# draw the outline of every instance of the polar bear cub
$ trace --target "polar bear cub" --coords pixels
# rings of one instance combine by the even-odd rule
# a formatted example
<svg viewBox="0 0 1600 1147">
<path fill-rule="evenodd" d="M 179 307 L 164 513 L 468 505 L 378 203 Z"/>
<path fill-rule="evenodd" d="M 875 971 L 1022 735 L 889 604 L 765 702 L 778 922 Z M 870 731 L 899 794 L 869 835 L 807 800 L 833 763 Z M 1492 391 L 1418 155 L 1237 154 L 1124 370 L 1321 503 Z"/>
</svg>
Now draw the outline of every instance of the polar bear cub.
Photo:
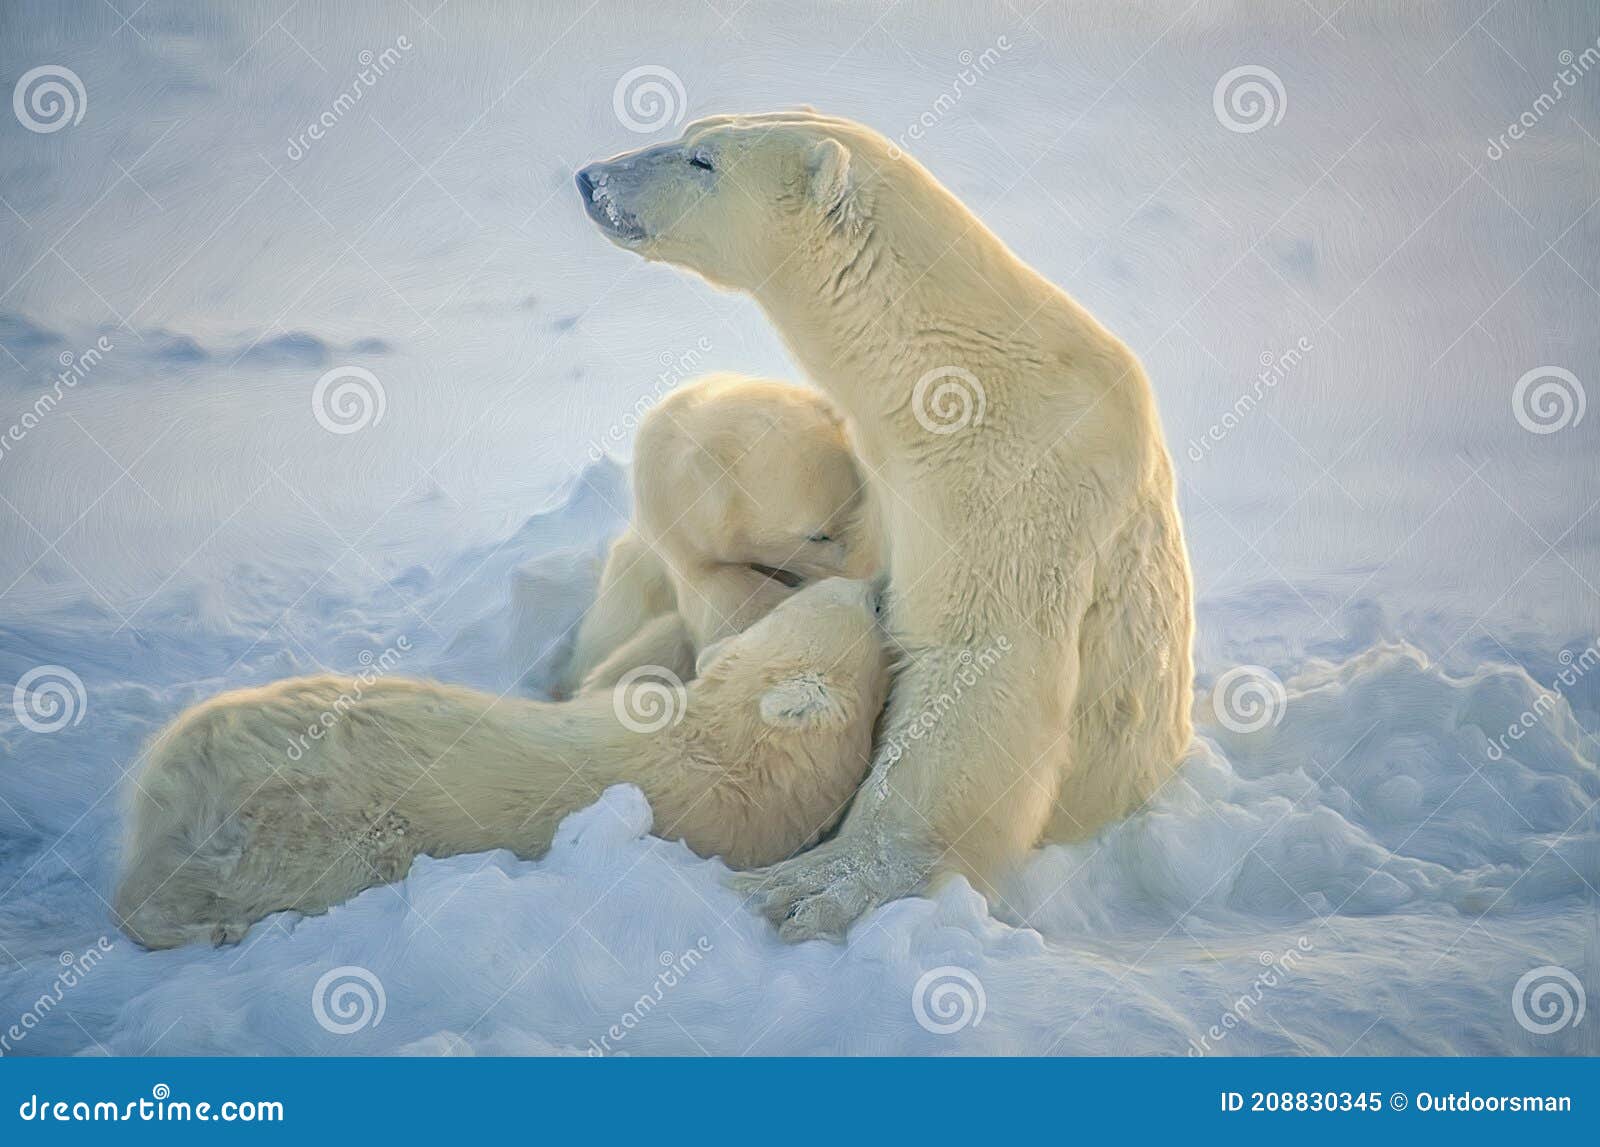
<svg viewBox="0 0 1600 1147">
<path fill-rule="evenodd" d="M 134 795 L 130 843 L 114 909 L 127 933 L 149 948 L 238 940 L 258 919 L 285 908 L 316 914 L 372 885 L 400 879 L 418 855 L 443 856 L 503 847 L 531 859 L 545 852 L 561 819 L 618 782 L 638 784 L 654 808 L 656 832 L 739 867 L 770 863 L 810 844 L 834 822 L 866 772 L 874 723 L 887 692 L 888 662 L 878 624 L 878 587 L 860 580 L 828 579 L 791 596 L 744 632 L 707 651 L 699 677 L 688 685 L 648 678 L 558 704 L 508 698 L 420 680 L 381 679 L 351 696 L 352 682 L 336 676 L 303 677 L 222 695 L 185 711 L 156 740 Z"/>
<path fill-rule="evenodd" d="M 688 679 L 701 648 L 746 627 L 804 584 L 828 577 L 869 578 L 882 570 L 882 535 L 840 413 L 817 391 L 780 381 L 723 373 L 695 380 L 670 395 L 644 417 L 636 441 L 633 471 L 635 522 L 614 544 L 608 556 L 595 603 L 583 620 L 556 692 L 609 687 L 630 668 L 656 664 Z"/>
</svg>

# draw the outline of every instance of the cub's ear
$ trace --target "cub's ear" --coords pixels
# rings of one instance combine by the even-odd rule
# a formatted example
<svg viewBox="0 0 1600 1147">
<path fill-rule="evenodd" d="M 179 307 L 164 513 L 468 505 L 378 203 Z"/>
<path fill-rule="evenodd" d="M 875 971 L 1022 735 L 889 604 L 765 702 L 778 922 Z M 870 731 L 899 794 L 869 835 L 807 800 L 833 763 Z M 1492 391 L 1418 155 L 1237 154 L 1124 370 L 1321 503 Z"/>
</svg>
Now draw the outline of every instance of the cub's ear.
<svg viewBox="0 0 1600 1147">
<path fill-rule="evenodd" d="M 695 666 L 695 677 L 703 676 L 710 665 L 725 651 L 732 640 L 732 636 L 727 636 L 712 642 L 701 649 L 696 657 Z"/>
<path fill-rule="evenodd" d="M 845 145 L 830 137 L 823 139 L 812 148 L 809 167 L 810 174 L 809 193 L 812 199 L 825 210 L 832 210 L 843 201 L 848 200 L 851 190 L 851 154 Z"/>
<path fill-rule="evenodd" d="M 803 673 L 784 680 L 769 688 L 760 698 L 760 713 L 766 723 L 775 727 L 791 729 L 818 729 L 842 725 L 846 718 L 845 710 L 826 683 L 815 673 Z"/>
</svg>

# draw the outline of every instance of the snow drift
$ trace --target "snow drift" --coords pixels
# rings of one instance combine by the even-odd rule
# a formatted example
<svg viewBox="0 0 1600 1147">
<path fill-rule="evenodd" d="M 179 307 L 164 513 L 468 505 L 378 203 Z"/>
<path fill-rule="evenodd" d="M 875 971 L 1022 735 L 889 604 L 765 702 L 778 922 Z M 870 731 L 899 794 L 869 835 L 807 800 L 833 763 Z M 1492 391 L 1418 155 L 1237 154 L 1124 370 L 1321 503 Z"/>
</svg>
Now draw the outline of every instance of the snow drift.
<svg viewBox="0 0 1600 1147">
<path fill-rule="evenodd" d="M 10 1050 L 14 1053 L 778 1054 L 783 1053 L 1569 1053 L 1595 1050 L 1592 1022 L 1541 1035 L 1518 1024 L 1511 991 L 1532 968 L 1584 966 L 1600 942 L 1590 897 L 1600 878 L 1600 772 L 1570 702 L 1517 667 L 1488 664 L 1454 675 L 1405 643 L 1378 643 L 1347 656 L 1252 672 L 1283 683 L 1253 715 L 1213 692 L 1197 698 L 1201 733 L 1181 773 L 1139 814 L 1081 845 L 1041 849 L 989 905 L 961 879 L 866 917 L 843 944 L 785 945 L 719 881 L 725 867 L 649 835 L 650 810 L 637 790 L 621 786 L 566 822 L 550 855 L 534 864 L 502 852 L 418 862 L 404 883 L 369 891 L 321 917 L 275 916 L 235 948 L 145 953 L 117 933 L 104 900 L 114 877 L 119 799 L 89 797 L 118 779 L 146 735 L 184 704 L 219 687 L 311 668 L 285 634 L 242 655 L 250 634 L 219 615 L 200 634 L 152 624 L 151 649 L 113 638 L 86 681 L 85 720 L 45 738 L 8 722 L 0 794 L 6 822 L 0 936 L 13 965 L 0 974 L 0 1016 L 28 1016 L 57 994 Z M 626 512 L 623 473 L 603 462 L 555 506 L 485 550 L 454 555 L 457 566 L 477 571 L 457 624 L 400 670 L 536 690 L 592 589 L 599 549 Z M 382 591 L 324 606 L 330 660 L 353 668 L 404 628 L 410 614 Z M 46 626 L 8 634 L 4 666 L 47 661 L 69 635 Z M 59 973 L 104 937 L 111 949 L 63 989 Z"/>
</svg>

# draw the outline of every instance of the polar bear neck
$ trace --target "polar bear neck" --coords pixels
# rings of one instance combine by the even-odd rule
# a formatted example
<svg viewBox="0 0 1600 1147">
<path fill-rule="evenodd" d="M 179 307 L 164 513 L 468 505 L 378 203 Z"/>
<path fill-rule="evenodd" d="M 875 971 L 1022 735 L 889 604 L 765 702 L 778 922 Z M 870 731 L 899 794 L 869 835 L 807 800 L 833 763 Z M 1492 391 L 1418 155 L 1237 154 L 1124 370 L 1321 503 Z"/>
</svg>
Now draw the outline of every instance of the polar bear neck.
<svg viewBox="0 0 1600 1147">
<path fill-rule="evenodd" d="M 1065 292 L 1027 265 L 921 166 L 905 157 L 883 162 L 855 189 L 849 211 L 830 211 L 810 240 L 753 293 L 807 373 L 840 404 L 866 440 L 926 437 L 912 421 L 908 401 L 919 378 L 944 368 L 959 367 L 982 377 L 990 420 L 1027 422 L 1046 414 L 1059 418 L 1098 402 L 1105 392 L 1105 370 L 1075 371 L 1071 364 L 1115 358 L 1134 362 L 1131 352 Z M 1148 384 L 1135 366 L 1130 391 L 1136 405 L 1147 402 Z M 1011 385 L 1017 374 L 1049 377 L 1048 387 Z"/>
</svg>

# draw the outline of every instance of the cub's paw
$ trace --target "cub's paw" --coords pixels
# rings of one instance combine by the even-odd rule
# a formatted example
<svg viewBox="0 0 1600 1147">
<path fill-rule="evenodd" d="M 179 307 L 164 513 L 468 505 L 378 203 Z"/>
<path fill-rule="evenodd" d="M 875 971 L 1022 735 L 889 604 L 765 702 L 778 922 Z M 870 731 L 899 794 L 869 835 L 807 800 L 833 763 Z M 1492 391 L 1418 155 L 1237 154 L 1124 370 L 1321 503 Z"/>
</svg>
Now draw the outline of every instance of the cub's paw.
<svg viewBox="0 0 1600 1147">
<path fill-rule="evenodd" d="M 214 947 L 230 946 L 237 944 L 244 938 L 252 925 L 247 921 L 225 921 L 212 924 L 209 940 Z"/>
</svg>

